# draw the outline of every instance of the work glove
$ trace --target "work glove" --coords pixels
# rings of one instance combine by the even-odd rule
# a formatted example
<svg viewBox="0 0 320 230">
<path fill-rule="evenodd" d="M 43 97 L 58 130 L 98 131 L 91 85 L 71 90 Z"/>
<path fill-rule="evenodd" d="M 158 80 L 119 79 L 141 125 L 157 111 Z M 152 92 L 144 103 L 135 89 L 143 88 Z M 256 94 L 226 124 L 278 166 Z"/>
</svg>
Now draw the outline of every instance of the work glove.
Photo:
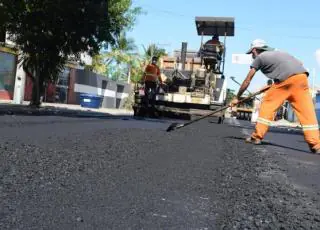
<svg viewBox="0 0 320 230">
<path fill-rule="evenodd" d="M 237 98 L 235 98 L 230 102 L 229 106 L 231 107 L 235 107 L 239 101 Z"/>
</svg>

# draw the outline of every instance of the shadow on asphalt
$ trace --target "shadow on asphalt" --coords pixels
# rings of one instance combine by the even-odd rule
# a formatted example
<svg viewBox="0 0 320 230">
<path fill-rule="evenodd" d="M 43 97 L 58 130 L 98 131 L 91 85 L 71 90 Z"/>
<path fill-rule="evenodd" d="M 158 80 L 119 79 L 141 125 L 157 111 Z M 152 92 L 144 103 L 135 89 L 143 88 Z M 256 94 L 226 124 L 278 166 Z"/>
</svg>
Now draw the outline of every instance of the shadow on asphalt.
<svg viewBox="0 0 320 230">
<path fill-rule="evenodd" d="M 286 134 L 299 135 L 303 135 L 303 134 L 302 130 L 295 128 L 286 127 L 280 128 L 274 127 L 270 127 L 268 131 L 268 133 L 277 133 Z M 243 129 L 252 130 L 254 129 L 254 126 L 252 124 L 251 126 L 249 125 L 245 126 L 247 125 L 227 125 L 234 128 L 239 128 Z"/>
<path fill-rule="evenodd" d="M 259 146 L 271 146 L 278 147 L 286 149 L 288 149 L 301 152 L 309 154 L 313 154 L 309 151 L 307 151 L 300 149 L 294 148 L 287 146 L 281 145 L 271 142 L 262 141 L 262 144 Z M 230 136 L 225 137 L 228 139 L 240 140 L 245 141 L 245 138 L 242 137 Z"/>
</svg>

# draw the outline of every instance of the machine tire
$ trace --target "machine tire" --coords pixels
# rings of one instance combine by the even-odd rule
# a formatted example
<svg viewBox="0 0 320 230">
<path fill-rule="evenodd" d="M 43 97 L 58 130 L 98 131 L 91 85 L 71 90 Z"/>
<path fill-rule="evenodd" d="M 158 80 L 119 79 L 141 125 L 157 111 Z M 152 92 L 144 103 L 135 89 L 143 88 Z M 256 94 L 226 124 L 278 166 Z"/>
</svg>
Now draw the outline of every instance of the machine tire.
<svg viewBox="0 0 320 230">
<path fill-rule="evenodd" d="M 135 107 L 133 110 L 134 114 L 134 116 L 138 116 L 139 109 Z"/>
<path fill-rule="evenodd" d="M 134 116 L 139 117 L 143 117 L 145 114 L 142 108 L 139 108 L 135 107 L 134 110 Z"/>
<path fill-rule="evenodd" d="M 224 118 L 223 117 L 219 117 L 218 122 L 218 124 L 223 124 L 224 122 Z"/>
</svg>

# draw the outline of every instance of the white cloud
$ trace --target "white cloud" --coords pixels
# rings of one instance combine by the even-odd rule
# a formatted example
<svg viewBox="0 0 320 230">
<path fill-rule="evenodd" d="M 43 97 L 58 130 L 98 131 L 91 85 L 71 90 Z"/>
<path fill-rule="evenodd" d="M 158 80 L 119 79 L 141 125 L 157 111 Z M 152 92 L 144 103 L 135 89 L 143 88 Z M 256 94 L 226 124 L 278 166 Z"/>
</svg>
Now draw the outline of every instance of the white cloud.
<svg viewBox="0 0 320 230">
<path fill-rule="evenodd" d="M 319 66 L 320 66 L 320 49 L 317 49 L 315 53 L 316 59 Z"/>
</svg>

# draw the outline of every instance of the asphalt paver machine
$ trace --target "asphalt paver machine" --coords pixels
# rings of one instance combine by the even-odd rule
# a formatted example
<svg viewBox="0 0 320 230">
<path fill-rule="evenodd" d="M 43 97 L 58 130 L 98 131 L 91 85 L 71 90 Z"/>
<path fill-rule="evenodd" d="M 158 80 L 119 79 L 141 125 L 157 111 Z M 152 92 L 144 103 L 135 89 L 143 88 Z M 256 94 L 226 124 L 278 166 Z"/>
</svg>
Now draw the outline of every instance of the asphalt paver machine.
<svg viewBox="0 0 320 230">
<path fill-rule="evenodd" d="M 228 17 L 196 17 L 195 22 L 197 33 L 201 38 L 200 50 L 196 51 L 189 51 L 187 48 L 187 43 L 183 42 L 180 52 L 178 51 L 172 56 L 163 57 L 160 65 L 162 74 L 165 75 L 167 85 L 156 92 L 154 107 L 156 113 L 160 116 L 166 112 L 171 112 L 180 114 L 203 115 L 226 105 L 227 85 L 224 74 L 226 51 L 226 38 L 234 35 L 234 18 Z M 143 99 L 143 90 L 137 88 L 135 92 L 135 102 L 133 107 L 135 116 L 145 116 L 149 109 L 144 107 Z M 210 39 L 214 36 L 223 37 L 224 41 L 219 44 L 211 44 Z M 224 118 L 224 111 L 214 115 L 219 118 L 219 123 L 222 123 Z M 209 36 L 209 42 L 204 42 L 204 38 Z"/>
</svg>

